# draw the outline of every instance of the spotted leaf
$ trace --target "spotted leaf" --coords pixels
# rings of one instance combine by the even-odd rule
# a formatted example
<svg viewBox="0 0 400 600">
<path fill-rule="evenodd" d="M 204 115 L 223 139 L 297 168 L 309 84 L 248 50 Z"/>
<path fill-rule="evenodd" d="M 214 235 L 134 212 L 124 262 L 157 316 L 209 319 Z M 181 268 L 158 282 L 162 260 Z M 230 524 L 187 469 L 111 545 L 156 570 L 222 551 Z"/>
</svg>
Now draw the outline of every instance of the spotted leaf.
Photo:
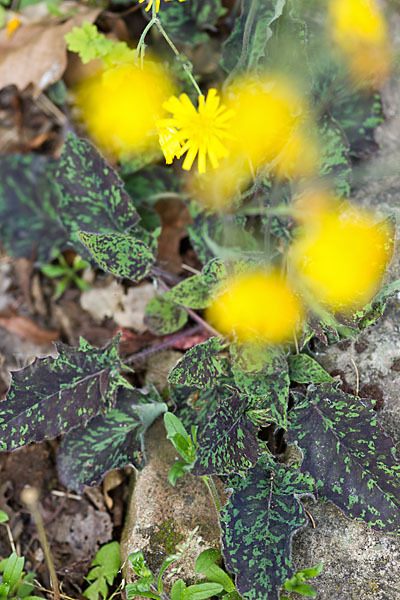
<svg viewBox="0 0 400 600">
<path fill-rule="evenodd" d="M 221 513 L 222 541 L 222 551 L 228 571 L 236 575 L 236 587 L 241 596 L 250 600 L 278 600 L 280 586 L 295 573 L 291 559 L 291 541 L 294 534 L 305 525 L 306 519 L 299 497 L 311 494 L 313 489 L 313 481 L 310 476 L 305 475 L 281 465 L 276 465 L 272 462 L 267 463 L 264 456 L 255 468 L 249 470 L 245 479 L 235 476 L 227 484 L 235 490 Z"/>
<path fill-rule="evenodd" d="M 55 343 L 59 354 L 57 358 L 36 359 L 32 364 L 23 369 L 12 373 L 12 381 L 6 398 L 0 405 L 0 449 L 11 451 L 32 442 L 40 442 L 47 439 L 52 439 L 80 425 L 84 425 L 99 413 L 113 407 L 118 386 L 130 388 L 130 384 L 119 373 L 121 365 L 117 350 L 119 335 L 107 345 L 100 349 L 92 346 L 85 340 L 81 338 L 79 347 L 71 348 L 61 343 Z"/>
<path fill-rule="evenodd" d="M 77 427 L 66 435 L 61 443 L 57 461 L 60 480 L 66 487 L 81 492 L 85 485 L 93 486 L 100 483 L 108 471 L 130 465 L 141 468 L 145 465 L 144 434 L 147 429 L 157 417 L 168 410 L 167 405 L 161 402 L 156 390 L 150 391 L 119 389 L 115 407 L 104 415 L 99 415 L 91 420 L 86 426 Z"/>
<path fill-rule="evenodd" d="M 216 380 L 223 372 L 223 364 L 217 355 L 226 345 L 220 338 L 212 337 L 205 342 L 198 344 L 189 350 L 171 371 L 168 377 L 169 383 L 190 386 L 194 386 L 198 388 L 203 388 L 214 387 Z"/>
<path fill-rule="evenodd" d="M 364 521 L 372 528 L 389 532 L 400 532 L 400 462 L 396 459 L 393 441 L 382 430 L 378 424 L 375 411 L 360 399 L 345 393 L 332 384 L 310 385 L 306 398 L 297 405 L 290 413 L 290 428 L 288 434 L 289 441 L 297 443 L 304 455 L 303 468 L 314 477 L 319 496 L 324 500 L 331 500 L 351 518 Z"/>
</svg>

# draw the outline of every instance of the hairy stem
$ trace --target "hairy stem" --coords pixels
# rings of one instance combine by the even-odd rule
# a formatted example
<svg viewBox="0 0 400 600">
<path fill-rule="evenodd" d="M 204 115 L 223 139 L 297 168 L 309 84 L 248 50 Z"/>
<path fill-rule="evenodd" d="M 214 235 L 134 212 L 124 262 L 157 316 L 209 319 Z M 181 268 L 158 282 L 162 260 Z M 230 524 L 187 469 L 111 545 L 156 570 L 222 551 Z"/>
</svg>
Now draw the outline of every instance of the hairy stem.
<svg viewBox="0 0 400 600">
<path fill-rule="evenodd" d="M 251 34 L 256 14 L 256 10 L 260 0 L 252 0 L 248 15 L 246 20 L 243 37 L 242 48 L 240 57 L 237 63 L 227 78 L 224 84 L 225 89 L 236 75 L 240 72 L 244 65 L 248 54 L 248 52 Z"/>
<path fill-rule="evenodd" d="M 201 476 L 201 478 L 205 484 L 213 500 L 217 512 L 217 516 L 219 520 L 219 515 L 222 507 L 220 499 L 214 482 L 212 476 L 210 476 L 204 475 L 206 476 Z"/>
</svg>

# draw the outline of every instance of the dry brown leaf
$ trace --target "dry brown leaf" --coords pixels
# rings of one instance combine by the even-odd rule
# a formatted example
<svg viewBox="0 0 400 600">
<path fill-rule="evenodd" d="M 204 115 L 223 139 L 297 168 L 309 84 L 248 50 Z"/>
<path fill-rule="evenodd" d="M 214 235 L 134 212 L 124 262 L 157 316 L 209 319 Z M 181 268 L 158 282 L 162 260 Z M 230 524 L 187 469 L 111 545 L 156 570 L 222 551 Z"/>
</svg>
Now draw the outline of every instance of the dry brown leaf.
<svg viewBox="0 0 400 600">
<path fill-rule="evenodd" d="M 113 507 L 113 499 L 108 493 L 117 487 L 123 482 L 124 478 L 123 473 L 119 470 L 114 469 L 114 470 L 108 472 L 105 477 L 103 481 L 103 490 L 106 506 L 110 511 Z"/>
<path fill-rule="evenodd" d="M 28 318 L 20 315 L 13 315 L 9 316 L 0 316 L 0 327 L 1 327 L 21 338 L 40 344 L 47 344 L 58 339 L 60 334 L 58 331 L 45 330 L 39 327 Z"/>
<path fill-rule="evenodd" d="M 21 25 L 15 32 L 11 38 L 7 40 L 5 30 L 0 31 L 0 89 L 13 84 L 21 90 L 25 89 L 29 84 L 33 85 L 34 95 L 38 96 L 42 90 L 59 80 L 67 65 L 65 34 L 71 31 L 73 27 L 79 26 L 85 21 L 94 22 L 101 9 L 75 4 L 77 12 L 65 22 L 52 22 L 45 24 L 37 24 Z"/>
</svg>

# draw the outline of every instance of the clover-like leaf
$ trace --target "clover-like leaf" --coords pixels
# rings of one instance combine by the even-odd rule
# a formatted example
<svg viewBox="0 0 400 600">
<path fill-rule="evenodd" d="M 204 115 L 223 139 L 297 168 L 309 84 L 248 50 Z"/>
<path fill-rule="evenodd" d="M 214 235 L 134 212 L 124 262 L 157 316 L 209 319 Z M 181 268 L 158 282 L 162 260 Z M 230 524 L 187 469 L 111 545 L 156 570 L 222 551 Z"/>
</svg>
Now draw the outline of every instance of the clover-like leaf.
<svg viewBox="0 0 400 600">
<path fill-rule="evenodd" d="M 64 226 L 68 231 L 73 242 L 78 242 L 77 232 L 82 230 L 100 233 L 127 233 L 130 228 L 137 224 L 139 217 L 129 195 L 124 189 L 124 183 L 116 172 L 89 142 L 72 134 L 68 134 L 65 140 L 58 168 L 56 174 L 56 179 L 61 196 L 60 205 L 60 214 Z"/>
<path fill-rule="evenodd" d="M 217 409 L 210 417 L 208 424 L 198 435 L 197 441 L 196 462 L 193 470 L 198 475 L 214 474 L 225 475 L 234 473 L 244 476 L 249 468 L 253 467 L 257 462 L 261 453 L 261 447 L 257 437 L 258 428 L 250 421 L 246 414 L 247 404 L 247 398 L 240 396 L 236 391 L 231 397 L 221 400 Z"/>
<path fill-rule="evenodd" d="M 149 301 L 146 306 L 144 321 L 149 330 L 156 334 L 165 335 L 175 332 L 182 328 L 186 323 L 188 319 L 188 313 L 178 305 L 170 300 L 165 293 L 164 295 L 156 296 Z"/>
<path fill-rule="evenodd" d="M 372 528 L 389 532 L 400 532 L 400 463 L 396 458 L 393 440 L 384 433 L 378 424 L 375 411 L 360 399 L 345 393 L 332 384 L 310 385 L 306 398 L 290 412 L 290 428 L 288 434 L 289 441 L 297 443 L 304 455 L 303 467 L 314 477 L 319 496 L 324 500 L 331 500 L 351 518 L 365 521 Z"/>
<path fill-rule="evenodd" d="M 57 462 L 60 481 L 68 488 L 76 490 L 80 493 L 85 485 L 92 486 L 100 483 L 108 471 L 130 465 L 138 469 L 145 465 L 144 435 L 147 429 L 158 416 L 168 410 L 167 405 L 161 401 L 155 390 L 150 393 L 139 390 L 120 389 L 118 393 L 115 407 L 104 415 L 99 415 L 91 420 L 86 426 L 77 427 L 66 435 L 60 445 Z"/>
<path fill-rule="evenodd" d="M 151 251 L 145 243 L 128 235 L 118 234 L 89 233 L 89 232 L 80 231 L 78 235 L 80 239 L 88 249 L 91 255 L 104 271 L 109 272 L 118 277 L 127 278 L 135 282 L 142 280 L 149 273 L 154 261 L 154 257 Z"/>
<path fill-rule="evenodd" d="M 47 263 L 51 258 L 53 251 L 66 248 L 68 240 L 68 236 L 59 219 L 57 209 L 60 198 L 59 191 L 54 181 L 54 177 L 57 161 L 35 154 L 25 156 L 18 154 L 10 154 L 0 157 L 0 241 L 8 253 L 18 258 L 23 257 L 34 260 L 38 264 Z"/>
<path fill-rule="evenodd" d="M 288 360 L 290 380 L 299 383 L 320 383 L 333 382 L 334 380 L 324 368 L 315 360 L 311 357 L 305 354 L 297 354 L 289 356 Z"/>
<path fill-rule="evenodd" d="M 113 407 L 118 386 L 131 387 L 127 380 L 118 373 L 122 365 L 117 352 L 119 335 L 103 348 L 94 347 L 81 337 L 79 347 L 72 348 L 60 343 L 55 343 L 59 354 L 57 358 L 36 359 L 31 365 L 12 373 L 12 380 L 6 399 L 0 404 L 0 449 L 12 451 L 29 443 L 54 438 L 77 426 L 85 424 L 100 412 Z"/>
<path fill-rule="evenodd" d="M 293 535 L 307 522 L 299 498 L 303 495 L 311 495 L 313 488 L 313 480 L 308 476 L 281 465 L 274 465 L 263 457 L 256 466 L 248 471 L 245 479 L 236 476 L 229 480 L 229 484 L 234 490 L 227 504 L 221 512 L 222 542 L 222 551 L 228 571 L 236 575 L 236 587 L 242 597 L 254 600 L 278 600 L 280 586 L 295 573 L 291 560 L 291 542 Z"/>
<path fill-rule="evenodd" d="M 220 359 L 216 355 L 225 347 L 226 343 L 220 338 L 212 337 L 205 342 L 198 344 L 189 350 L 171 371 L 168 377 L 169 383 L 204 388 L 213 387 L 217 378 L 223 373 L 223 366 Z"/>
<path fill-rule="evenodd" d="M 262 423 L 274 422 L 280 427 L 287 429 L 287 408 L 290 384 L 287 361 L 284 355 L 280 350 L 270 347 L 250 348 L 246 345 L 238 344 L 232 344 L 230 348 L 232 362 L 231 366 L 236 385 L 242 394 L 248 397 L 248 410 L 253 411 L 254 417 Z"/>
</svg>

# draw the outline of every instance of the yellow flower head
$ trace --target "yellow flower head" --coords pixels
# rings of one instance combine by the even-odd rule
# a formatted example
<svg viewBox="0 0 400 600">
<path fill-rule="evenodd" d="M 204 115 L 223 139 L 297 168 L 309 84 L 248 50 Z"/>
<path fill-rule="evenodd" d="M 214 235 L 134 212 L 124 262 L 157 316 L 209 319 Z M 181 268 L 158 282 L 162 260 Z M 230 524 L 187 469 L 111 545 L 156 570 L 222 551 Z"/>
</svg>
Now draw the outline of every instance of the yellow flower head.
<svg viewBox="0 0 400 600">
<path fill-rule="evenodd" d="M 262 338 L 271 343 L 281 343 L 292 339 L 294 330 L 300 325 L 302 318 L 302 308 L 299 300 L 287 283 L 276 270 L 267 271 L 259 270 L 239 275 L 231 279 L 225 292 L 214 300 L 207 312 L 207 318 L 220 331 L 225 334 L 230 334 L 234 332 L 240 341 L 252 340 L 256 338 Z"/>
<path fill-rule="evenodd" d="M 139 0 L 139 3 L 143 3 L 143 2 L 147 1 L 148 4 L 145 10 L 148 11 L 150 10 L 153 4 L 153 0 Z M 160 4 L 161 0 L 155 0 L 156 8 L 156 12 L 158 12 L 160 8 Z M 182 2 L 186 0 L 184 0 L 179 0 L 179 2 Z M 164 0 L 167 1 L 171 1 L 169 0 Z"/>
<path fill-rule="evenodd" d="M 306 127 L 309 127 L 309 111 L 307 103 L 295 86 L 281 76 L 265 76 L 260 80 L 248 76 L 240 79 L 231 85 L 228 91 L 227 107 L 235 109 L 235 115 L 230 125 L 230 129 L 235 141 L 231 144 L 232 153 L 248 156 L 255 170 L 261 164 L 270 163 L 277 173 L 282 175 L 309 174 L 315 169 L 317 162 L 317 153 L 314 143 L 306 133 Z"/>
<path fill-rule="evenodd" d="M 130 155 L 158 148 L 158 138 L 155 122 L 163 113 L 162 104 L 174 89 L 164 69 L 153 62 L 145 63 L 143 68 L 130 64 L 124 64 L 105 69 L 80 84 L 77 90 L 76 104 L 80 111 L 81 118 L 87 129 L 89 134 L 103 151 L 116 157 L 123 153 Z"/>
<path fill-rule="evenodd" d="M 229 121 L 234 111 L 227 111 L 224 106 L 220 104 L 220 99 L 215 89 L 210 89 L 206 98 L 200 94 L 198 101 L 198 111 L 186 94 L 181 94 L 178 99 L 175 95 L 171 97 L 162 106 L 174 116 L 170 118 L 161 120 L 156 124 L 163 130 L 176 131 L 170 138 L 168 142 L 163 142 L 162 147 L 167 163 L 172 152 L 178 157 L 187 153 L 182 166 L 184 170 L 190 170 L 196 157 L 198 157 L 198 171 L 205 174 L 208 158 L 213 168 L 218 167 L 220 159 L 228 155 L 228 151 L 222 141 L 231 137 L 227 130 Z M 175 153 L 174 148 L 180 148 L 179 153 Z"/>
<path fill-rule="evenodd" d="M 316 299 L 336 311 L 351 312 L 363 306 L 373 297 L 380 285 L 384 273 L 391 256 L 391 239 L 394 233 L 387 224 L 376 224 L 369 213 L 346 204 L 331 201 L 320 204 L 318 215 L 304 224 L 302 233 L 291 249 L 289 255 L 289 263 L 299 276 L 301 281 Z"/>
<path fill-rule="evenodd" d="M 328 22 L 332 38 L 337 47 L 346 57 L 350 73 L 357 82 L 371 81 L 375 84 L 381 84 L 389 74 L 391 61 L 386 22 L 376 0 L 330 0 L 328 16 Z"/>
</svg>

